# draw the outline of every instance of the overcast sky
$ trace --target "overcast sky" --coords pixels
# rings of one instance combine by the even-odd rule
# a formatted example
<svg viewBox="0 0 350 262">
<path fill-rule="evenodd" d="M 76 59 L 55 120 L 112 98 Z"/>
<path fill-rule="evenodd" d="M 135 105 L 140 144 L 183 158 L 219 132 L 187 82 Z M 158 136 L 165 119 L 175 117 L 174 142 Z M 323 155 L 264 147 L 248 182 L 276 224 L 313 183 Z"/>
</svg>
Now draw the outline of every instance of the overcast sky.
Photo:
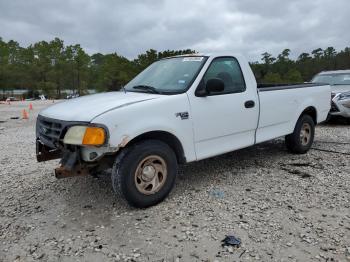
<svg viewBox="0 0 350 262">
<path fill-rule="evenodd" d="M 97 52 L 106 53 L 114 52 L 132 59 L 138 54 L 151 48 L 159 50 L 192 48 L 200 52 L 229 51 L 246 55 L 251 62 L 260 59 L 260 54 L 266 51 L 276 55 L 285 48 L 291 48 L 293 57 L 303 52 L 309 52 L 318 47 L 324 48 L 332 46 L 339 50 L 350 45 L 350 0 L 206 0 L 134 0 L 0 0 L 0 36 L 6 41 L 13 39 L 25 46 L 40 40 L 50 40 L 56 37 L 63 39 L 67 45 L 79 43 L 90 54 Z"/>
</svg>

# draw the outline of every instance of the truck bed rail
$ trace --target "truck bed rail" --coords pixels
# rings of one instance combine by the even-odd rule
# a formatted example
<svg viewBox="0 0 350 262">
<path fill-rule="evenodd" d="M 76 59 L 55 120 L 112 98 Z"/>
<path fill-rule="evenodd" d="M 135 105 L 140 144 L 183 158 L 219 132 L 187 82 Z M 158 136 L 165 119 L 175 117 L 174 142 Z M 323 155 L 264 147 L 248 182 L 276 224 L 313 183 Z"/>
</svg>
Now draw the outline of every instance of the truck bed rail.
<svg viewBox="0 0 350 262">
<path fill-rule="evenodd" d="M 282 90 L 289 89 L 304 88 L 311 87 L 315 87 L 327 85 L 328 84 L 318 83 L 298 83 L 276 84 L 272 84 L 258 83 L 257 86 L 259 92 L 268 91 Z"/>
</svg>

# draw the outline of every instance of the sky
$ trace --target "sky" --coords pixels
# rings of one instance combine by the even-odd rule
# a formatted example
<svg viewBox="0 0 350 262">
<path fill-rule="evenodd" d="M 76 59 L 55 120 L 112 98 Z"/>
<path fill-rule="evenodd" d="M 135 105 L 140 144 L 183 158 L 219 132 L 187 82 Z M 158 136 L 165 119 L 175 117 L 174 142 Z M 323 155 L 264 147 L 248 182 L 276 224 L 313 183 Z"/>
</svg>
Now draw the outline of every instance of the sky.
<svg viewBox="0 0 350 262">
<path fill-rule="evenodd" d="M 325 48 L 332 46 L 340 50 L 350 45 L 350 0 L 206 0 L 137 0 L 29 0 L 0 0 L 0 36 L 6 41 L 12 39 L 17 41 L 23 46 L 27 46 L 38 41 L 44 40 L 49 41 L 57 37 L 64 40 L 65 44 L 80 44 L 89 54 L 98 53 L 110 53 L 114 52 L 131 59 L 151 48 L 161 51 L 168 49 L 185 49 L 190 48 L 202 53 L 219 52 L 228 52 L 244 54 L 250 61 L 259 61 L 262 53 L 266 51 L 276 56 L 285 48 L 291 49 L 291 56 L 295 58 L 302 52 L 310 52 L 318 47 Z"/>
</svg>

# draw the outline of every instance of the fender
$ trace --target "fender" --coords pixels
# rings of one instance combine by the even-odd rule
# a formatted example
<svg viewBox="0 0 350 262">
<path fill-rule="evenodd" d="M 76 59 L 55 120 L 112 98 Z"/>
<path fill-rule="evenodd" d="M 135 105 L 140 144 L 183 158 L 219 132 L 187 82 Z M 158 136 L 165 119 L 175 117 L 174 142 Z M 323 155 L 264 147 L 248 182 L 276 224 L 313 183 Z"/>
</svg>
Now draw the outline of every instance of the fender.
<svg viewBox="0 0 350 262">
<path fill-rule="evenodd" d="M 317 124 L 326 120 L 329 111 L 330 105 L 330 99 L 329 93 L 325 92 L 320 92 L 316 89 L 324 88 L 322 89 L 328 90 L 331 88 L 328 86 L 318 86 L 320 87 L 315 87 L 313 91 L 299 106 L 295 111 L 294 120 L 293 122 L 296 123 L 302 113 L 308 108 L 313 108 L 316 113 L 315 120 L 315 124 Z M 292 132 L 294 130 L 294 126 L 293 128 Z"/>
<path fill-rule="evenodd" d="M 108 147 L 116 151 L 120 148 L 125 146 L 135 138 L 143 134 L 154 131 L 161 131 L 169 133 L 175 136 L 181 143 L 187 162 L 196 160 L 192 123 L 189 104 L 186 94 L 177 94 L 179 95 L 166 96 L 156 99 L 139 103 L 109 111 L 95 118 L 92 123 L 104 124 L 108 129 L 110 136 L 108 143 Z M 180 116 L 186 115 L 185 118 Z"/>
</svg>

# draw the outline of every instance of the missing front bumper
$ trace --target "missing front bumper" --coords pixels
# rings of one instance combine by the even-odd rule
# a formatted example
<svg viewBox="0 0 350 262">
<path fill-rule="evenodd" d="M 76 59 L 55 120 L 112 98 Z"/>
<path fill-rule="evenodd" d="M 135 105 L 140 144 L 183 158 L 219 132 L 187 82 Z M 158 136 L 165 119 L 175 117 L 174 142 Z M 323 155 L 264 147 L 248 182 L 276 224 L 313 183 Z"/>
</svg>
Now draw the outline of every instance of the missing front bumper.
<svg viewBox="0 0 350 262">
<path fill-rule="evenodd" d="M 89 170 L 87 167 L 81 166 L 77 166 L 72 169 L 68 169 L 64 166 L 61 166 L 55 169 L 55 177 L 58 179 L 71 177 L 80 176 L 85 176 L 90 174 Z"/>
<path fill-rule="evenodd" d="M 80 176 L 84 176 L 89 175 L 91 170 L 97 164 L 88 164 L 80 160 L 80 153 L 78 149 L 77 148 L 73 151 L 71 151 L 67 150 L 63 152 L 61 161 L 60 162 L 61 166 L 55 169 L 55 175 L 58 179 L 71 177 Z"/>
<path fill-rule="evenodd" d="M 85 176 L 90 174 L 91 169 L 95 167 L 97 163 L 87 163 L 83 161 L 80 156 L 80 148 L 75 147 L 68 149 L 64 148 L 60 149 L 53 149 L 45 145 L 38 138 L 36 141 L 36 153 L 37 161 L 40 162 L 61 158 L 60 167 L 54 169 L 55 177 L 59 179 L 77 176 Z"/>
<path fill-rule="evenodd" d="M 48 147 L 42 143 L 41 142 L 38 138 L 36 141 L 36 157 L 38 162 L 49 161 L 49 160 L 58 159 L 62 157 L 62 151 L 58 149 L 53 149 L 49 147 Z"/>
</svg>

